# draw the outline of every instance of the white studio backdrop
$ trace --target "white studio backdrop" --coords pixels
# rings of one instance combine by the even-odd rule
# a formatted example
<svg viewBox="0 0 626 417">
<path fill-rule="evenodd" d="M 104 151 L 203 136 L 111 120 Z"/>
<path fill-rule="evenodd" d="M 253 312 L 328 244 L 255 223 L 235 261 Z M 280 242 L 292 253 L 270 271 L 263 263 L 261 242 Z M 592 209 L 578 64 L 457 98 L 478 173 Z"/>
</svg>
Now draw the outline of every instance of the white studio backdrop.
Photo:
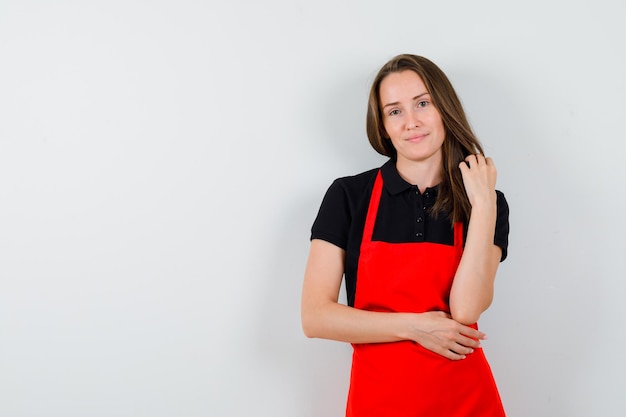
<svg viewBox="0 0 626 417">
<path fill-rule="evenodd" d="M 622 259 L 626 251 L 623 207 L 626 95 L 625 5 L 619 0 L 496 2 L 342 1 L 0 1 L 0 415 L 5 417 L 166 416 L 342 416 L 350 362 L 349 345 L 305 338 L 299 326 L 300 287 L 308 250 L 309 230 L 324 193 L 334 178 L 360 172 L 385 162 L 368 147 L 364 126 L 367 91 L 377 68 L 397 53 L 416 53 L 433 59 L 448 74 L 462 99 L 474 127 L 499 169 L 498 188 L 505 192 L 511 208 L 510 254 L 499 270 L 495 302 L 480 322 L 490 338 L 485 344 L 509 417 L 577 417 L 626 415 L 624 395 L 626 286 Z"/>
</svg>

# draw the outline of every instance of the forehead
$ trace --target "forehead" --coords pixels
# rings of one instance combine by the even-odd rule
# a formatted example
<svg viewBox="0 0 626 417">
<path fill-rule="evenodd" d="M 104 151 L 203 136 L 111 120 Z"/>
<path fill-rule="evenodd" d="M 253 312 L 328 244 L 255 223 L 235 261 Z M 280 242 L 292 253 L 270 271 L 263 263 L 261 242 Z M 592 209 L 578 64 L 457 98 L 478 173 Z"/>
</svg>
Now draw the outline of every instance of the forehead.
<svg viewBox="0 0 626 417">
<path fill-rule="evenodd" d="M 409 70 L 405 70 L 401 72 L 396 72 L 388 74 L 381 82 L 379 88 L 379 94 L 380 100 L 383 105 L 387 103 L 399 101 L 410 100 L 417 96 L 428 92 L 428 91 L 421 77 L 413 71 Z"/>
</svg>

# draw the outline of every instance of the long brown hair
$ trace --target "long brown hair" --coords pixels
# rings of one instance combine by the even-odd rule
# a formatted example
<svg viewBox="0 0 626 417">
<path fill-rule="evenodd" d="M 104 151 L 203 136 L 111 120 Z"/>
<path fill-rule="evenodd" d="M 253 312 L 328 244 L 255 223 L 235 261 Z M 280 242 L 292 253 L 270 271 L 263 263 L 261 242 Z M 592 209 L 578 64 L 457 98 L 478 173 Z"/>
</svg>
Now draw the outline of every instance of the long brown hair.
<svg viewBox="0 0 626 417">
<path fill-rule="evenodd" d="M 396 151 L 388 137 L 383 125 L 379 94 L 381 81 L 389 74 L 410 70 L 418 74 L 423 81 L 431 96 L 434 105 L 439 111 L 446 133 L 442 149 L 443 162 L 441 169 L 441 175 L 442 181 L 439 186 L 437 200 L 432 209 L 432 215 L 447 214 L 452 222 L 461 221 L 466 223 L 469 219 L 471 208 L 464 186 L 459 165 L 468 155 L 483 151 L 481 144 L 472 131 L 460 101 L 451 83 L 442 70 L 429 60 L 423 57 L 415 55 L 403 54 L 395 57 L 385 64 L 379 71 L 373 82 L 370 91 L 366 122 L 366 129 L 370 144 L 379 153 L 395 160 L 397 156 Z"/>
</svg>

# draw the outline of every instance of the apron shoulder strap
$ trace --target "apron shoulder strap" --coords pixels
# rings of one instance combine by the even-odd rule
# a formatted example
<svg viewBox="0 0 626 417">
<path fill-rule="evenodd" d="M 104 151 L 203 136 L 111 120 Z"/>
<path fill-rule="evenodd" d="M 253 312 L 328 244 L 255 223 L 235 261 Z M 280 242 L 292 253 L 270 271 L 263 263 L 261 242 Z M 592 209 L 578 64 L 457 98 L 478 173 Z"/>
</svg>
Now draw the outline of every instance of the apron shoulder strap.
<svg viewBox="0 0 626 417">
<path fill-rule="evenodd" d="M 373 188 L 372 193 L 370 200 L 365 224 L 364 228 L 364 232 L 362 242 L 370 242 L 372 238 L 375 223 L 383 187 L 383 182 L 382 178 L 381 171 L 379 170 L 376 177 Z"/>
</svg>

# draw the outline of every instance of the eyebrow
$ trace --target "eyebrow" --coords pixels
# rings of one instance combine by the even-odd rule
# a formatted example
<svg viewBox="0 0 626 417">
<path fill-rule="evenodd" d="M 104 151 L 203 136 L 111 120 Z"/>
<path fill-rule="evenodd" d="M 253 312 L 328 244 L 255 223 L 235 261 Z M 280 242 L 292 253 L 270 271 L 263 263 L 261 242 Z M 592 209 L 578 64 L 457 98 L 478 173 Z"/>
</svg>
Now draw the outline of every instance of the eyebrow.
<svg viewBox="0 0 626 417">
<path fill-rule="evenodd" d="M 429 95 L 429 93 L 428 92 L 424 92 L 412 98 L 414 99 L 411 100 L 415 100 L 421 98 L 422 96 Z M 389 103 L 383 106 L 382 109 L 384 109 L 389 106 L 394 106 L 400 104 L 399 102 L 391 102 L 393 103 Z"/>
</svg>

